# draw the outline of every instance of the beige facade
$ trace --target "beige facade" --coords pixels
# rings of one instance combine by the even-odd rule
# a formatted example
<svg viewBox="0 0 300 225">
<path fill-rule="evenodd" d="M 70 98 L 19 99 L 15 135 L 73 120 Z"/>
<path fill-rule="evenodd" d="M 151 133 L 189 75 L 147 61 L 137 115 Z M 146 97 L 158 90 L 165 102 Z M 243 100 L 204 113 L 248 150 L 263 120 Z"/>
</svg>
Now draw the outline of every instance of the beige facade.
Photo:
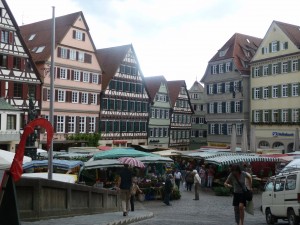
<svg viewBox="0 0 300 225">
<path fill-rule="evenodd" d="M 297 42 L 300 38 L 300 32 L 297 26 L 274 21 L 271 25 L 256 54 L 253 58 L 251 64 L 251 92 L 252 96 L 251 101 L 252 125 L 256 132 L 256 142 L 257 148 L 265 148 L 280 149 L 289 152 L 293 150 L 294 137 L 296 128 L 299 127 L 300 93 L 300 69 L 299 65 L 300 53 Z M 292 37 L 288 35 L 291 31 L 295 31 L 299 33 L 298 35 Z"/>
</svg>

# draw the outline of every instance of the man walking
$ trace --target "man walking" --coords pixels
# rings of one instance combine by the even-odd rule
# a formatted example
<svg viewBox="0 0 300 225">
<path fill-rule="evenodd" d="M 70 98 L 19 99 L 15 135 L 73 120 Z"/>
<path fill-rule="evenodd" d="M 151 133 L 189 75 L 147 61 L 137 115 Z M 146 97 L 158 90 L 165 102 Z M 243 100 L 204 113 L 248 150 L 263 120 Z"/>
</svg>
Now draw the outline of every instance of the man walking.
<svg viewBox="0 0 300 225">
<path fill-rule="evenodd" d="M 126 165 L 125 164 L 125 168 L 119 173 L 120 177 L 118 181 L 118 188 L 120 189 L 121 193 L 121 197 L 123 213 L 123 216 L 127 216 L 130 208 L 130 203 L 131 191 L 130 191 L 132 184 L 132 174 L 128 167 L 130 166 Z"/>
<path fill-rule="evenodd" d="M 182 179 L 182 175 L 180 171 L 177 169 L 176 170 L 174 174 L 175 178 L 175 183 L 178 188 L 179 191 L 180 189 L 180 184 Z"/>
<path fill-rule="evenodd" d="M 172 175 L 171 174 L 167 175 L 167 177 L 165 183 L 165 188 L 164 186 L 165 190 L 164 203 L 169 206 L 171 206 L 170 201 L 170 197 L 173 189 L 173 185 L 171 179 L 172 179 Z"/>
<path fill-rule="evenodd" d="M 199 175 L 197 171 L 198 170 L 193 170 L 194 176 L 195 193 L 195 199 L 193 200 L 199 200 L 199 193 L 201 182 L 200 176 Z"/>
</svg>

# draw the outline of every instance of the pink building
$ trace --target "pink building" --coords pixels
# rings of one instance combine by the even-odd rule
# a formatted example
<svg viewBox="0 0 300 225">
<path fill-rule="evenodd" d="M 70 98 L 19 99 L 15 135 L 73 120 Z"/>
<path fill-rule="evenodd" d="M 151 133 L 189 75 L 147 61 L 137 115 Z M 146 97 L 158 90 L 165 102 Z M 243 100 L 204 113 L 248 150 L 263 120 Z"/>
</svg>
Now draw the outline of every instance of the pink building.
<svg viewBox="0 0 300 225">
<path fill-rule="evenodd" d="M 90 34 L 88 26 L 82 12 L 78 12 L 71 14 L 56 18 L 55 73 L 55 82 L 54 125 L 55 132 L 54 143 L 54 150 L 66 149 L 71 141 L 66 139 L 68 136 L 78 133 L 94 133 L 98 131 L 102 74 L 97 58 L 95 54 L 96 49 Z M 52 22 L 51 19 L 42 21 L 26 25 L 20 27 L 23 37 L 30 51 L 40 73 L 43 81 L 42 96 L 42 104 L 41 115 L 47 118 L 49 116 L 50 84 L 50 80 L 51 40 L 51 30 Z M 46 136 L 43 132 L 40 136 L 41 145 L 45 143 Z"/>
</svg>

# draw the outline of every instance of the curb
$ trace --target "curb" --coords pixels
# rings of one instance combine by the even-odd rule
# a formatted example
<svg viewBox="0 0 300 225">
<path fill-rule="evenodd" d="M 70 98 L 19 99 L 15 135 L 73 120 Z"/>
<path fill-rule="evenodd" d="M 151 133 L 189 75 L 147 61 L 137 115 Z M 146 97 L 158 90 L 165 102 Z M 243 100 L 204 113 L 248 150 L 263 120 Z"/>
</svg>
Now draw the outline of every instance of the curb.
<svg viewBox="0 0 300 225">
<path fill-rule="evenodd" d="M 108 223 L 104 223 L 100 225 L 125 225 L 138 222 L 141 221 L 152 218 L 155 215 L 151 212 L 150 212 L 146 214 L 145 215 L 126 218 L 115 221 L 110 222 Z"/>
</svg>

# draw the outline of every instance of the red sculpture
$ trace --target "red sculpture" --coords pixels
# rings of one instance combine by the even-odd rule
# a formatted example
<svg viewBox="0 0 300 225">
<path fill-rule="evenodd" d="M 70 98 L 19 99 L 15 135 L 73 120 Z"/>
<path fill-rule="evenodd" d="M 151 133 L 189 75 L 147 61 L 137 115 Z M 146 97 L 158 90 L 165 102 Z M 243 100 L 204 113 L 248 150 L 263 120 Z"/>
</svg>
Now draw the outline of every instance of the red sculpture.
<svg viewBox="0 0 300 225">
<path fill-rule="evenodd" d="M 23 172 L 23 168 L 22 168 L 24 153 L 25 149 L 26 141 L 30 134 L 34 132 L 34 127 L 39 126 L 45 128 L 47 132 L 47 141 L 46 150 L 48 151 L 50 148 L 51 142 L 53 138 L 54 132 L 53 128 L 50 122 L 47 120 L 43 118 L 38 118 L 28 123 L 24 129 L 24 133 L 23 133 L 19 144 L 15 155 L 11 166 L 10 171 L 12 177 L 15 182 L 19 180 Z"/>
</svg>

